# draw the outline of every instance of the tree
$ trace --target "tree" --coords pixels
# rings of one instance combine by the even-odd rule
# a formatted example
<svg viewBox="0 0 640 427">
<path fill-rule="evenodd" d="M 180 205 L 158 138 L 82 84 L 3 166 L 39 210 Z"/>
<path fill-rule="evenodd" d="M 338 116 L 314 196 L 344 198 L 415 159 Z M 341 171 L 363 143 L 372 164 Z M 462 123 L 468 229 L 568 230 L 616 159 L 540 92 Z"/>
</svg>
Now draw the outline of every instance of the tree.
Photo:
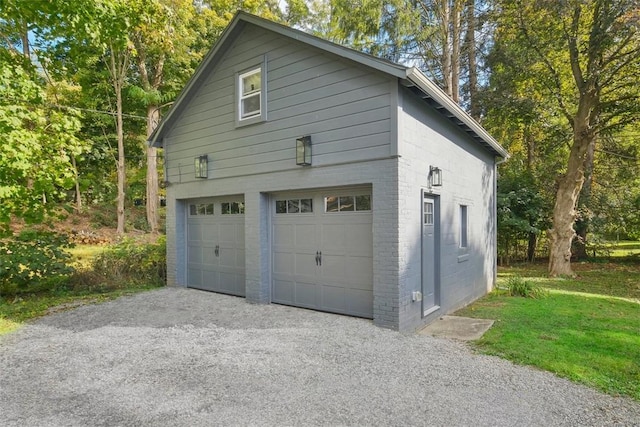
<svg viewBox="0 0 640 427">
<path fill-rule="evenodd" d="M 327 34 L 322 35 L 338 43 L 347 44 L 357 49 L 398 62 L 418 67 L 439 84 L 454 101 L 466 103 L 474 117 L 479 118 L 479 111 L 476 98 L 478 89 L 478 42 L 477 37 L 482 36 L 485 25 L 479 18 L 481 9 L 475 0 L 393 0 L 389 1 L 377 0 L 363 0 L 355 4 L 351 1 L 343 0 L 331 0 L 330 28 Z"/>
<path fill-rule="evenodd" d="M 8 51 L 0 49 L 0 133 L 3 139 L 0 149 L 0 223 L 5 233 L 14 216 L 21 218 L 28 223 L 42 222 L 47 216 L 55 211 L 56 203 L 66 197 L 64 190 L 72 187 L 75 175 L 71 160 L 71 155 L 78 155 L 85 149 L 83 142 L 75 136 L 80 126 L 78 113 L 67 109 L 61 110 L 50 105 L 43 87 L 30 63 Z"/>
<path fill-rule="evenodd" d="M 592 166 L 594 152 L 599 137 L 616 132 L 637 118 L 640 95 L 637 85 L 636 74 L 640 67 L 639 5 L 634 0 L 575 0 L 563 2 L 546 0 L 533 3 L 521 2 L 503 2 L 502 10 L 514 18 L 513 23 L 518 29 L 518 41 L 527 47 L 538 59 L 539 78 L 546 84 L 546 89 L 555 101 L 555 108 L 564 117 L 572 134 L 565 171 L 558 180 L 553 217 L 553 228 L 548 231 L 550 242 L 549 271 L 551 275 L 571 275 L 571 246 L 576 234 L 574 227 L 578 197 L 585 181 L 585 174 Z"/>
<path fill-rule="evenodd" d="M 194 43 L 196 36 L 189 26 L 196 17 L 196 11 L 191 0 L 158 0 L 135 3 L 138 25 L 130 29 L 130 37 L 135 48 L 134 58 L 137 68 L 137 84 L 131 92 L 144 104 L 147 121 L 147 138 L 159 123 L 161 104 L 175 96 L 178 87 L 186 81 L 188 71 L 192 71 L 191 62 L 193 54 L 190 48 Z M 146 146 L 146 205 L 147 221 L 151 232 L 158 232 L 158 177 L 157 166 L 158 148 Z"/>
</svg>

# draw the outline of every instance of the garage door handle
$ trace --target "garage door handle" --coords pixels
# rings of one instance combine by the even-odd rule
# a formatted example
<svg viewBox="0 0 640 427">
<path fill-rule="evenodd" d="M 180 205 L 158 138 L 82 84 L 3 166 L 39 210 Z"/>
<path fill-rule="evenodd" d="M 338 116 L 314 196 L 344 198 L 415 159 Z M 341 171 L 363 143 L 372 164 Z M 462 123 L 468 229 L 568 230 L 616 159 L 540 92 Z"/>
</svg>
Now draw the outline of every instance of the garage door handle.
<svg viewBox="0 0 640 427">
<path fill-rule="evenodd" d="M 319 265 L 322 266 L 322 253 L 320 250 L 319 255 Z"/>
<path fill-rule="evenodd" d="M 219 245 L 216 245 L 215 250 L 214 252 L 216 257 L 220 256 L 219 255 Z"/>
<path fill-rule="evenodd" d="M 318 251 L 316 253 L 315 260 L 317 267 L 319 264 L 319 253 Z"/>
</svg>

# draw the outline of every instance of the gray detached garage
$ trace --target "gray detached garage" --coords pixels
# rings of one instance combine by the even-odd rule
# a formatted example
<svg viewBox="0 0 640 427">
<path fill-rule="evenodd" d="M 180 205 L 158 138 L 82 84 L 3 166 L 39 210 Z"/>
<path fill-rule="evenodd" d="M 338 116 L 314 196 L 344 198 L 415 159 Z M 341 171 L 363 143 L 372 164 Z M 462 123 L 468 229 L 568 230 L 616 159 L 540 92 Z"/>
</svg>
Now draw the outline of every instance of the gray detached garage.
<svg viewBox="0 0 640 427">
<path fill-rule="evenodd" d="M 254 303 L 276 303 L 373 319 L 374 324 L 403 331 L 413 330 L 480 297 L 493 287 L 496 273 L 496 226 L 495 203 L 496 162 L 507 157 L 507 152 L 454 102 L 417 70 L 357 52 L 273 22 L 240 12 L 221 36 L 149 140 L 150 144 L 164 148 L 167 195 L 167 256 L 169 284 L 240 296 Z"/>
</svg>

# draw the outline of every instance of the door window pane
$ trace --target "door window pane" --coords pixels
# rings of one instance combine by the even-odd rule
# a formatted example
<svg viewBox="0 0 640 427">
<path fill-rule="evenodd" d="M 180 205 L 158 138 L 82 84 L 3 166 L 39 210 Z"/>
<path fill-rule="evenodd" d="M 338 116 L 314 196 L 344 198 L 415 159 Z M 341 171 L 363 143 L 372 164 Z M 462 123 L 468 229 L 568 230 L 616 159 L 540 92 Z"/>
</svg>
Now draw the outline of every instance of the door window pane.
<svg viewBox="0 0 640 427">
<path fill-rule="evenodd" d="M 313 200 L 311 199 L 301 199 L 300 202 L 300 212 L 303 213 L 309 213 L 313 212 L 313 203 L 312 205 Z"/>
<path fill-rule="evenodd" d="M 429 201 L 425 201 L 424 204 L 424 224 L 427 225 L 433 225 L 434 223 L 433 202 Z"/>
<path fill-rule="evenodd" d="M 369 195 L 359 195 L 361 196 L 356 196 L 356 210 L 359 211 L 370 211 L 371 209 L 371 196 Z"/>
<path fill-rule="evenodd" d="M 277 200 L 276 203 L 276 213 L 278 214 L 287 213 L 287 201 L 285 200 Z"/>
<path fill-rule="evenodd" d="M 328 212 L 338 212 L 339 208 L 338 197 L 332 196 L 325 198 L 325 204 L 326 206 L 325 211 Z"/>
<path fill-rule="evenodd" d="M 287 213 L 298 213 L 299 211 L 299 200 L 288 200 L 287 203 Z"/>
<path fill-rule="evenodd" d="M 355 209 L 354 197 L 352 196 L 341 196 L 339 199 L 339 205 L 340 205 L 339 209 L 341 212 L 344 211 L 354 211 Z"/>
</svg>

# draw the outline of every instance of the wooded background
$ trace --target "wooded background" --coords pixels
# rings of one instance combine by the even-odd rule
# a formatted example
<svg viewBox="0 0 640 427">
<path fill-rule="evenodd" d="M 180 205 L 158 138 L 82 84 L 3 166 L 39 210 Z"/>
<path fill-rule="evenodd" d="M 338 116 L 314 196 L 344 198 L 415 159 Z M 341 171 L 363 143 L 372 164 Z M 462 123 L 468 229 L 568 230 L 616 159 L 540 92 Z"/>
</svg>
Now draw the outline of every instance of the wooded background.
<svg viewBox="0 0 640 427">
<path fill-rule="evenodd" d="M 410 0 L 237 0 L 0 0 L 0 224 L 7 233 L 12 222 L 39 223 L 66 213 L 111 205 L 116 213 L 116 233 L 126 232 L 126 210 L 138 200 L 146 204 L 146 231 L 159 232 L 158 207 L 161 194 L 162 152 L 145 144 L 145 140 L 237 10 L 244 10 L 379 57 L 420 68 L 510 151 L 512 157 L 499 167 L 498 197 L 499 255 L 501 261 L 548 256 L 551 275 L 572 274 L 570 260 L 585 256 L 598 242 L 608 239 L 640 239 L 640 8 L 638 0 Z"/>
</svg>

